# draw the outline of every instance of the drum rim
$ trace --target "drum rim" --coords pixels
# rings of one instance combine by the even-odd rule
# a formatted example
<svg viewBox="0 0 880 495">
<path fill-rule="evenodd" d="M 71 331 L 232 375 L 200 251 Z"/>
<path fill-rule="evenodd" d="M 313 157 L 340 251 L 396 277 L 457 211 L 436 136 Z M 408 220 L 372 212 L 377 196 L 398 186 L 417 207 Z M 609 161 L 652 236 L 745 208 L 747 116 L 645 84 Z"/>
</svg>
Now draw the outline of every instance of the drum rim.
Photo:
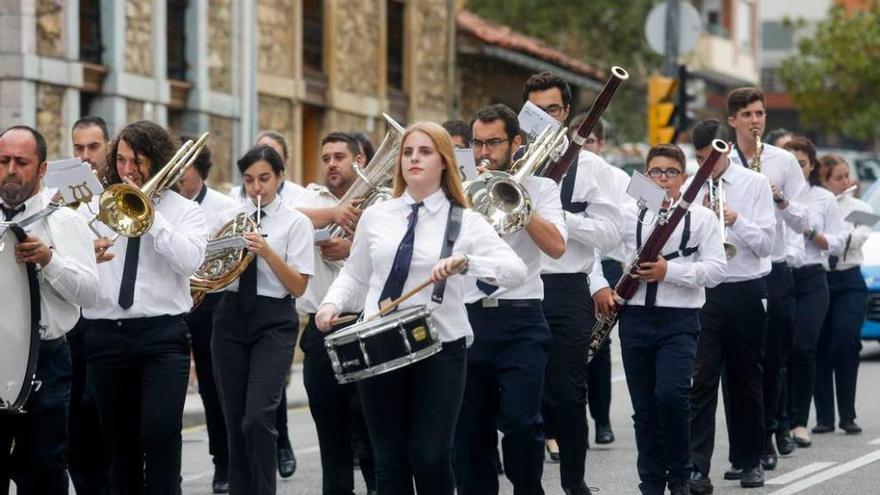
<svg viewBox="0 0 880 495">
<path fill-rule="evenodd" d="M 339 331 L 331 334 L 325 337 L 325 346 L 329 347 L 334 344 L 340 345 L 378 334 L 398 326 L 397 321 L 402 317 L 410 318 L 402 322 L 407 323 L 421 318 L 425 318 L 430 332 L 432 323 L 431 315 L 432 311 L 428 309 L 427 305 L 421 305 L 402 309 L 374 320 L 358 322 Z M 436 341 L 436 332 L 431 332 L 435 337 Z M 408 316 L 407 312 L 413 314 Z M 375 326 L 366 326 L 370 324 Z M 395 317 L 398 319 L 391 319 Z"/>
<path fill-rule="evenodd" d="M 337 371 L 334 365 L 334 373 L 338 383 L 345 384 L 354 382 L 393 371 L 425 359 L 442 351 L 443 342 L 438 341 L 425 348 L 420 350 L 371 367 L 356 371 L 346 373 Z"/>
</svg>

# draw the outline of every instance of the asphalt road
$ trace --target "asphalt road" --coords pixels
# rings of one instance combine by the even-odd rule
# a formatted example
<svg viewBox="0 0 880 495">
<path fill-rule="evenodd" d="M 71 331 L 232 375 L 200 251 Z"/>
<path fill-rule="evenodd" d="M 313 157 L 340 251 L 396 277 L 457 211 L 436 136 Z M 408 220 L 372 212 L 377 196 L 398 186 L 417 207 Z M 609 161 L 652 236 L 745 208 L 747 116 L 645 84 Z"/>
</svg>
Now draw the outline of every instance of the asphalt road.
<svg viewBox="0 0 880 495">
<path fill-rule="evenodd" d="M 857 401 L 858 423 L 865 429 L 863 434 L 849 436 L 839 432 L 813 436 L 812 448 L 798 450 L 791 456 L 781 459 L 777 469 L 766 474 L 767 483 L 763 489 L 743 490 L 737 483 L 721 479 L 726 466 L 728 440 L 724 426 L 723 407 L 719 407 L 716 447 L 711 476 L 717 494 L 741 493 L 782 495 L 795 494 L 831 495 L 880 493 L 880 385 L 880 344 L 866 343 L 862 354 Z M 601 494 L 637 494 L 636 451 L 631 418 L 632 413 L 618 350 L 614 349 L 612 424 L 617 438 L 616 442 L 606 447 L 592 446 L 587 455 L 588 484 L 599 488 Z M 278 481 L 278 494 L 321 494 L 321 473 L 318 444 L 312 420 L 306 408 L 289 411 L 292 438 L 298 461 L 298 469 L 292 479 Z M 212 471 L 205 430 L 198 427 L 185 430 L 183 450 L 184 494 L 210 494 Z M 558 465 L 546 461 L 543 482 L 547 494 L 561 494 Z M 360 474 L 356 472 L 357 494 L 366 493 Z M 501 493 L 512 494 L 512 487 L 503 479 Z M 294 375 L 293 379 L 301 379 L 301 375 Z"/>
</svg>

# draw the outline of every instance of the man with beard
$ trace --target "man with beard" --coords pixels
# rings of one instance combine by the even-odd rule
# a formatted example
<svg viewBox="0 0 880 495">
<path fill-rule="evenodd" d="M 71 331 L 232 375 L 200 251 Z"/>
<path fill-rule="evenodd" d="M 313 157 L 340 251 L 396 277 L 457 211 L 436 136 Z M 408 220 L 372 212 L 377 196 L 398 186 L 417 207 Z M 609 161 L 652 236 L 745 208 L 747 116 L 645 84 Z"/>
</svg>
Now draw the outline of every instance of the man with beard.
<svg viewBox="0 0 880 495">
<path fill-rule="evenodd" d="M 33 389 L 24 406 L 25 413 L 18 415 L 0 414 L 0 493 L 7 493 L 10 479 L 14 480 L 19 494 L 67 495 L 68 479 L 65 455 L 68 433 L 67 416 L 71 385 L 70 350 L 64 336 L 78 321 L 81 307 L 93 306 L 98 298 L 99 284 L 91 234 L 83 219 L 70 209 L 63 208 L 27 226 L 28 236 L 15 246 L 16 261 L 35 265 L 39 272 L 39 284 L 42 331 L 35 377 L 40 386 Z M 46 208 L 50 203 L 40 191 L 40 182 L 46 172 L 46 143 L 42 135 L 30 127 L 14 126 L 0 134 L 0 209 L 4 213 L 2 221 L 21 223 Z"/>
</svg>

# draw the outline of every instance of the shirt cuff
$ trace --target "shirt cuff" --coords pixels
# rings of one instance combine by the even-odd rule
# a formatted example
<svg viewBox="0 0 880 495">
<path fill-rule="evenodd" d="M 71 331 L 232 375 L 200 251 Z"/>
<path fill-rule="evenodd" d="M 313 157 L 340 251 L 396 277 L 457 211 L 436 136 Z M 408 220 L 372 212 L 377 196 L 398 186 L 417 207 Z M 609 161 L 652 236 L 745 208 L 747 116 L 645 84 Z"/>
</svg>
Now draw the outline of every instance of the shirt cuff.
<svg viewBox="0 0 880 495">
<path fill-rule="evenodd" d="M 44 278 L 51 283 L 56 282 L 63 272 L 64 268 L 64 258 L 53 249 L 52 252 L 52 257 L 47 265 L 42 267 L 41 272 Z"/>
</svg>

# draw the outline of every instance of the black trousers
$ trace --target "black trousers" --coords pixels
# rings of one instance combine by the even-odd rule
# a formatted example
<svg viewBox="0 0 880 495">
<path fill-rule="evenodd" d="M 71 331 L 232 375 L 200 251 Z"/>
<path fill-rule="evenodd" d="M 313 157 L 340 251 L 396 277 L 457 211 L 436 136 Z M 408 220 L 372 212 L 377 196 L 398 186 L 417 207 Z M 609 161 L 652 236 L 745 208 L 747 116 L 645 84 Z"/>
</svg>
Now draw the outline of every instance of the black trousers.
<svg viewBox="0 0 880 495">
<path fill-rule="evenodd" d="M 276 451 L 277 431 L 276 413 L 284 380 L 291 366 L 298 328 L 298 321 L 293 301 L 289 298 L 280 299 L 258 296 L 253 313 L 244 313 L 239 309 L 234 292 L 226 292 L 214 311 L 214 330 L 211 349 L 214 360 L 214 371 L 227 427 L 229 454 L 229 473 L 230 493 L 253 495 L 275 494 L 276 484 L 277 455 Z"/>
<path fill-rule="evenodd" d="M 499 493 L 498 474 L 491 458 L 496 426 L 503 434 L 502 446 L 505 474 L 514 486 L 515 493 L 525 495 L 544 494 L 541 485 L 544 443 L 541 404 L 546 363 L 553 339 L 539 301 L 535 300 L 500 301 L 501 307 L 483 308 L 479 302 L 467 305 L 469 319 L 474 331 L 474 343 L 468 351 L 467 376 L 464 399 L 456 431 L 455 452 L 456 480 L 459 495 L 490 495 Z"/>
<path fill-rule="evenodd" d="M 0 413 L 0 493 L 7 494 L 10 479 L 15 480 L 18 495 L 67 495 L 69 488 L 66 456 L 68 433 L 68 423 L 67 419 L 71 380 L 70 350 L 68 344 L 62 338 L 54 341 L 45 341 L 41 343 L 36 371 L 36 380 L 42 383 L 38 390 L 32 390 L 25 404 L 25 414 Z"/>
<path fill-rule="evenodd" d="M 638 454 L 637 468 L 641 482 L 639 487 L 642 493 L 662 495 L 667 487 L 686 482 L 691 472 L 690 449 L 690 383 L 694 368 L 700 331 L 698 309 L 628 306 L 621 316 L 619 327 L 623 362 L 634 412 L 633 416 Z"/>
<path fill-rule="evenodd" d="M 768 435 L 776 431 L 780 426 L 777 420 L 783 381 L 783 377 L 787 376 L 785 364 L 790 352 L 791 334 L 794 323 L 795 304 L 793 279 L 791 270 L 785 262 L 772 263 L 771 273 L 767 277 L 768 299 L 767 320 L 764 343 L 763 374 L 763 388 L 765 428 Z M 785 424 L 782 429 L 787 429 Z"/>
<path fill-rule="evenodd" d="M 859 267 L 854 267 L 847 270 L 826 273 L 830 292 L 830 303 L 818 344 L 817 371 L 814 400 L 817 412 L 817 423 L 827 425 L 834 425 L 835 420 L 834 403 L 836 388 L 837 408 L 841 420 L 852 420 L 856 418 L 855 399 L 859 362 L 859 355 L 862 348 L 860 333 L 866 316 L 868 292 Z"/>
<path fill-rule="evenodd" d="M 574 487 L 584 482 L 587 445 L 587 427 L 586 410 L 588 365 L 587 361 L 588 347 L 588 338 L 592 329 L 589 325 L 592 317 L 587 274 L 567 274 L 543 275 L 544 291 L 543 310 L 553 338 L 546 367 L 544 392 L 542 402 L 542 413 L 547 424 L 552 424 L 553 436 L 559 443 L 561 483 L 563 488 Z"/>
<path fill-rule="evenodd" d="M 193 357 L 199 385 L 199 394 L 203 402 L 209 443 L 209 452 L 212 457 L 216 475 L 225 480 L 228 467 L 228 457 L 227 432 L 214 375 L 211 343 L 213 332 L 213 312 L 222 297 L 223 293 L 212 293 L 206 295 L 202 303 L 185 318 L 191 336 Z"/>
<path fill-rule="evenodd" d="M 612 389 L 610 336 L 600 348 L 598 352 L 589 363 L 588 382 L 587 388 L 588 398 L 588 405 L 591 416 L 597 425 L 610 425 L 610 410 Z M 620 262 L 610 259 L 602 260 L 603 273 L 611 288 L 615 287 L 623 273 L 623 268 Z M 592 298 L 587 298 L 590 306 L 590 317 L 589 324 L 591 329 L 595 324 L 594 309 Z"/>
<path fill-rule="evenodd" d="M 820 265 L 809 265 L 793 270 L 796 304 L 795 323 L 792 336 L 789 387 L 791 399 L 790 404 L 792 426 L 807 426 L 816 378 L 816 364 L 819 335 L 825 319 L 829 303 L 829 292 L 825 269 Z"/>
<path fill-rule="evenodd" d="M 719 381 L 724 373 L 730 407 L 727 411 L 731 461 L 734 466 L 745 469 L 757 466 L 762 452 L 765 434 L 764 428 L 762 360 L 765 325 L 766 321 L 765 306 L 767 295 L 766 280 L 762 278 L 742 282 L 724 283 L 707 291 L 707 300 L 700 312 L 701 333 L 699 338 L 691 396 L 691 459 L 696 470 L 708 475 L 714 450 L 715 422 Z"/>
<path fill-rule="evenodd" d="M 465 338 L 444 343 L 441 352 L 406 367 L 359 381 L 357 385 L 373 449 L 377 491 L 383 495 L 413 495 L 413 481 L 418 495 L 453 495 L 455 487 L 451 453 L 458 414 L 463 395 L 467 357 Z"/>
<path fill-rule="evenodd" d="M 188 332 L 182 315 L 120 320 L 93 320 L 85 337 L 89 376 L 93 377 L 94 392 L 100 415 L 103 444 L 109 460 L 108 492 L 112 494 L 173 494 L 181 492 L 181 481 L 182 415 L 188 381 L 190 358 L 190 346 Z"/>
<path fill-rule="evenodd" d="M 299 341 L 304 354 L 303 369 L 303 380 L 309 400 L 309 408 L 316 426 L 321 456 L 323 495 L 354 495 L 354 472 L 353 459 L 357 453 L 354 444 L 353 431 L 358 431 L 359 437 L 367 440 L 368 451 L 359 456 L 361 472 L 368 488 L 375 489 L 376 484 L 372 457 L 369 452 L 371 446 L 355 383 L 340 385 L 336 379 L 324 343 L 325 334 L 317 330 L 312 313 Z M 357 411 L 352 411 L 352 401 L 357 403 Z M 334 330 L 343 328 L 348 325 L 344 325 Z"/>
</svg>

